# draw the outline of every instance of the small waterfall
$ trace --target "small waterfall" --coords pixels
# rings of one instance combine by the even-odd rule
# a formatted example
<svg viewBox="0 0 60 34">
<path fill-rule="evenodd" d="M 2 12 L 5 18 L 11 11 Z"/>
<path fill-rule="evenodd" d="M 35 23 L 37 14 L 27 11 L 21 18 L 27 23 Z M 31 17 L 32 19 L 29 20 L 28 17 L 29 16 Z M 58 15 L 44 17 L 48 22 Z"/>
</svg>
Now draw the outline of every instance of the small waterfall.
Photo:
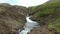
<svg viewBox="0 0 60 34">
<path fill-rule="evenodd" d="M 18 33 L 21 34 L 28 34 L 26 33 L 31 32 L 29 31 L 33 29 L 33 28 L 38 26 L 38 23 L 29 19 L 30 17 L 31 16 L 27 17 L 26 16 L 26 21 L 27 21 L 24 26 L 23 28 L 25 29 Z"/>
</svg>

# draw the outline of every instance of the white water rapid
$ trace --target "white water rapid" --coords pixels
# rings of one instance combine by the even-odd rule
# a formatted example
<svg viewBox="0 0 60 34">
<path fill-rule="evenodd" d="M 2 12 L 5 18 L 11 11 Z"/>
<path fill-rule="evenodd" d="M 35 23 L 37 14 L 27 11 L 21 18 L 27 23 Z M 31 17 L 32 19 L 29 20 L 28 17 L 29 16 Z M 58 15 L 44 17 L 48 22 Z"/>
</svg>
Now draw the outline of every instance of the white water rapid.
<svg viewBox="0 0 60 34">
<path fill-rule="evenodd" d="M 29 19 L 30 17 L 31 16 L 27 17 L 26 16 L 26 21 L 27 21 L 24 26 L 23 28 L 25 29 L 18 33 L 21 34 L 28 34 L 26 33 L 31 32 L 29 31 L 33 29 L 33 28 L 38 26 L 38 23 Z"/>
</svg>

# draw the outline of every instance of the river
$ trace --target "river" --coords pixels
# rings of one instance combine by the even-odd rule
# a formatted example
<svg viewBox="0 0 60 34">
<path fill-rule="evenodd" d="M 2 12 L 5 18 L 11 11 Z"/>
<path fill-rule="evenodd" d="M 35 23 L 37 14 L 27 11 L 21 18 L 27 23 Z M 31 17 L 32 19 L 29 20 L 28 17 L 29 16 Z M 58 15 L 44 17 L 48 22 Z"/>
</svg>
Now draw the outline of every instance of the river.
<svg viewBox="0 0 60 34">
<path fill-rule="evenodd" d="M 26 21 L 27 21 L 24 26 L 22 31 L 19 32 L 19 34 L 26 34 L 36 27 L 38 26 L 38 22 L 33 21 L 29 18 L 31 17 L 29 15 L 27 18 L 26 16 Z"/>
</svg>

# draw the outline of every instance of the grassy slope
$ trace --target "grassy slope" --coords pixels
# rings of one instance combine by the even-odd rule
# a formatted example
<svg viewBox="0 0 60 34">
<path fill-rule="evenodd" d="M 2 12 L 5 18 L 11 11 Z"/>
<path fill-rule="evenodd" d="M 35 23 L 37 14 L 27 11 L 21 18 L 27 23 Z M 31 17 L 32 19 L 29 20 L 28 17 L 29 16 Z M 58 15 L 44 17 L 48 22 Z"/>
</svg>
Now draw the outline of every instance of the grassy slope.
<svg viewBox="0 0 60 34">
<path fill-rule="evenodd" d="M 51 1 L 41 5 L 32 7 L 29 7 L 29 9 L 31 13 L 32 14 L 36 16 L 36 19 L 37 21 L 41 21 L 41 19 L 45 19 L 45 18 L 49 19 L 49 16 L 52 15 L 51 17 L 55 18 L 53 19 L 55 20 L 52 19 L 49 21 L 48 26 L 49 29 L 53 29 L 57 32 L 60 32 L 60 15 L 59 17 L 60 13 L 60 0 L 54 0 L 52 1 Z M 39 14 L 34 13 L 37 12 Z M 47 21 L 48 21 L 48 20 L 47 19 Z M 52 20 L 52 21 L 51 22 L 51 20 Z"/>
</svg>

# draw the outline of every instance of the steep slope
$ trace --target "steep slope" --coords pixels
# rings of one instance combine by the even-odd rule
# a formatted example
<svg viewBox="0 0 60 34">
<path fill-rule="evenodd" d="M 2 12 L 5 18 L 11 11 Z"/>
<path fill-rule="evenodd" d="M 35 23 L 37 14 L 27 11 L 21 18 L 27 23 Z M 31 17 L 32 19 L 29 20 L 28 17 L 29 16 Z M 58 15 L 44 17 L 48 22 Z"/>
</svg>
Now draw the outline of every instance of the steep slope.
<svg viewBox="0 0 60 34">
<path fill-rule="evenodd" d="M 24 26 L 25 22 L 25 17 L 28 13 L 28 11 L 26 7 L 20 6 L 14 5 L 16 6 L 11 6 L 10 4 L 4 3 L 0 3 L 0 34 L 16 34 L 16 33 L 18 30 L 19 29 Z M 26 12 L 26 13 L 25 14 L 25 12 Z"/>
<path fill-rule="evenodd" d="M 32 19 L 33 20 L 37 21 L 41 24 L 40 25 L 44 27 L 44 25 L 47 29 L 48 27 L 48 29 L 51 33 L 52 34 L 60 34 L 60 0 L 51 0 L 41 5 L 37 6 L 29 7 L 30 16 L 31 14 L 33 16 Z"/>
</svg>

